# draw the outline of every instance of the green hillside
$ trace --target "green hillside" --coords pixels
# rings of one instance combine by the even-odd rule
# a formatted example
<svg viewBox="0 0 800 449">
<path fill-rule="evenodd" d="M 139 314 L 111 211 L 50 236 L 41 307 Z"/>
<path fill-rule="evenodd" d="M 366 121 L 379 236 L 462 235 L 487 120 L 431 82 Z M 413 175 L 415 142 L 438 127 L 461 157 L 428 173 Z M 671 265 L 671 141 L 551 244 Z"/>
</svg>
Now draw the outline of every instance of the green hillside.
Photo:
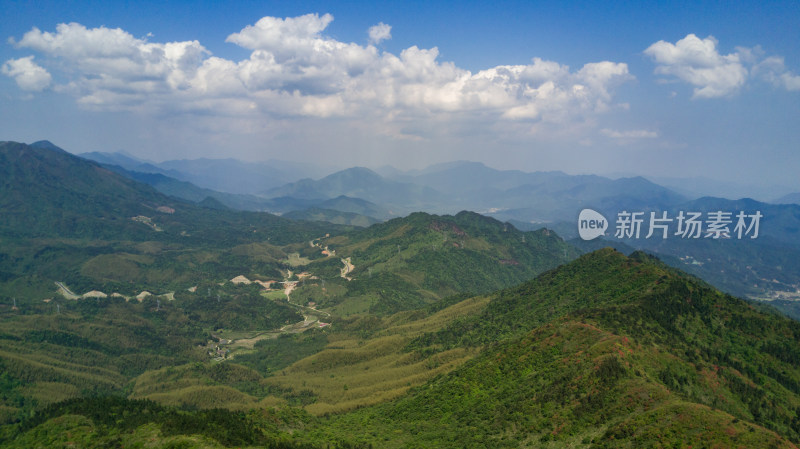
<svg viewBox="0 0 800 449">
<path fill-rule="evenodd" d="M 408 348 L 424 354 L 455 346 L 488 345 L 478 358 L 412 392 L 407 398 L 332 419 L 330 429 L 346 434 L 360 428 L 365 441 L 381 441 L 368 435 L 394 435 L 383 447 L 793 447 L 800 439 L 800 355 L 797 344 L 800 334 L 800 323 L 779 316 L 761 313 L 743 301 L 727 296 L 638 253 L 630 258 L 611 250 L 600 250 L 516 288 L 498 293 L 480 314 L 455 321 L 443 330 L 420 337 Z"/>
<path fill-rule="evenodd" d="M 0 235 L 6 238 L 64 238 L 96 240 L 175 241 L 192 244 L 205 243 L 219 246 L 270 239 L 274 243 L 287 243 L 305 240 L 330 227 L 303 225 L 265 213 L 215 211 L 165 196 L 149 186 L 121 176 L 95 163 L 59 150 L 35 147 L 13 142 L 0 142 L 0 206 L 4 213 L 4 219 L 0 224 Z"/>
<path fill-rule="evenodd" d="M 261 242 L 271 248 L 314 238 L 327 233 L 346 229 L 327 224 L 292 221 L 265 213 L 238 212 L 205 208 L 164 196 L 146 185 L 127 179 L 96 164 L 57 149 L 30 146 L 12 142 L 1 142 L 0 147 L 0 209 L 4 212 L 0 225 L 0 298 L 26 300 L 52 298 L 55 282 L 63 282 L 80 294 L 93 290 L 130 295 L 146 290 L 157 290 L 163 293 L 189 287 L 209 278 L 229 279 L 245 272 L 280 277 L 280 260 L 288 257 L 279 251 L 266 250 L 257 257 L 236 255 L 236 247 Z"/>
<path fill-rule="evenodd" d="M 133 393 L 198 378 L 195 388 L 228 382 L 229 390 L 202 393 L 208 402 L 240 390 L 257 399 L 257 385 L 269 393 L 260 401 L 252 400 L 249 407 L 226 407 L 235 411 L 184 411 L 154 394 L 157 403 L 115 400 L 111 415 L 131 418 L 114 420 L 96 411 L 102 399 L 58 403 L 9 429 L 7 444 L 14 448 L 44 441 L 63 441 L 65 433 L 93 448 L 116 440 L 133 444 L 148 438 L 166 447 L 180 440 L 189 447 L 428 447 L 432 448 L 571 447 L 581 448 L 692 447 L 794 448 L 800 439 L 800 323 L 760 311 L 638 252 L 629 258 L 608 248 L 591 253 L 522 285 L 481 298 L 457 299 L 417 312 L 404 312 L 384 319 L 343 320 L 338 329 L 325 335 L 326 350 L 294 361 L 276 345 L 270 345 L 274 355 L 291 364 L 272 367 L 286 373 L 262 379 L 258 372 L 230 362 L 214 365 L 194 364 L 146 372 L 133 387 Z M 426 380 L 376 403 L 361 395 L 362 407 L 315 417 L 296 408 L 303 407 L 318 414 L 323 410 L 309 406 L 331 394 L 320 392 L 318 383 L 327 378 L 326 390 L 337 390 L 338 401 L 346 401 L 351 390 L 360 390 L 365 373 L 391 380 L 390 367 L 413 367 L 417 361 L 427 365 Z M 197 421 L 211 417 L 226 426 L 199 426 Z M 310 390 L 293 395 L 288 379 Z M 318 345 L 312 333 L 295 347 Z M 267 398 L 283 395 L 278 403 Z"/>
<path fill-rule="evenodd" d="M 381 221 L 371 217 L 350 212 L 344 212 L 336 210 L 314 207 L 308 209 L 288 212 L 282 215 L 283 217 L 295 220 L 320 221 L 344 225 L 349 225 L 363 227 L 368 227 Z"/>
<path fill-rule="evenodd" d="M 453 216 L 441 216 L 419 213 L 377 224 L 365 229 L 317 240 L 302 254 L 313 254 L 313 250 L 326 252 L 329 256 L 304 265 L 303 268 L 326 280 L 325 286 L 319 281 L 307 281 L 298 288 L 293 297 L 306 301 L 314 301 L 318 306 L 340 315 L 366 312 L 380 314 L 419 308 L 449 296 L 462 293 L 482 294 L 520 283 L 575 257 L 578 252 L 551 231 L 522 232 L 507 224 L 470 212 L 463 212 Z M 351 270 L 345 276 L 341 270 L 346 267 Z M 343 265 L 346 258 L 350 264 Z"/>
<path fill-rule="evenodd" d="M 448 216 L 419 213 L 362 228 L 296 221 L 272 215 L 202 207 L 169 198 L 148 187 L 53 148 L 2 142 L 0 205 L 10 218 L 0 225 L 0 443 L 4 447 L 280 447 L 294 448 L 649 447 L 795 447 L 800 438 L 800 323 L 730 296 L 641 252 L 626 256 L 607 247 L 582 256 L 549 229 L 524 233 L 509 224 L 471 212 Z"/>
</svg>

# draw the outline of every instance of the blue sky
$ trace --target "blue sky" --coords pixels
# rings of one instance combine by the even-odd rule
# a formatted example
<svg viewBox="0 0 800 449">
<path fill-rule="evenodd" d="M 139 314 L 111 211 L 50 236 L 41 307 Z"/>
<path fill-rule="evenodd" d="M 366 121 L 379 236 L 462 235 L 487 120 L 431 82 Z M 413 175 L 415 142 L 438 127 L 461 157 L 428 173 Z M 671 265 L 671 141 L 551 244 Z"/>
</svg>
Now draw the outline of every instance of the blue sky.
<svg viewBox="0 0 800 449">
<path fill-rule="evenodd" d="M 0 140 L 32 141 L 46 138 L 71 151 L 122 151 L 153 160 L 202 157 L 235 157 L 247 160 L 281 159 L 370 166 L 389 164 L 408 169 L 458 159 L 477 160 L 497 168 L 607 174 L 618 173 L 671 177 L 699 176 L 800 190 L 800 2 L 264 2 L 34 2 L 0 1 Z"/>
</svg>

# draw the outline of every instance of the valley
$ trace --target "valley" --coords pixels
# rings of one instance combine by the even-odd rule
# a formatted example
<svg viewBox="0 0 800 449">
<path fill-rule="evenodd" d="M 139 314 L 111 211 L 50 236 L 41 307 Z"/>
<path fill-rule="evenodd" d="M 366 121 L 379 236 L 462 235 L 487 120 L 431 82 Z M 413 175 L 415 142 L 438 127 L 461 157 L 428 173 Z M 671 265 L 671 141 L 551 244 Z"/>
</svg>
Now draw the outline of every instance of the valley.
<svg viewBox="0 0 800 449">
<path fill-rule="evenodd" d="M 585 207 L 593 208 L 611 217 L 624 210 L 641 211 L 668 211 L 672 217 L 679 210 L 694 210 L 702 212 L 743 210 L 763 212 L 762 238 L 733 245 L 684 240 L 660 242 L 655 239 L 604 239 L 612 245 L 624 243 L 633 251 L 637 249 L 658 253 L 671 265 L 709 280 L 728 293 L 756 300 L 772 300 L 777 297 L 794 298 L 792 285 L 800 285 L 799 257 L 800 205 L 792 202 L 790 194 L 771 203 L 745 198 L 727 199 L 700 193 L 690 196 L 642 177 L 624 177 L 616 179 L 592 175 L 571 175 L 561 172 L 524 172 L 517 170 L 497 170 L 479 163 L 464 161 L 433 165 L 425 169 L 405 172 L 387 167 L 376 171 L 363 167 L 315 172 L 319 176 L 299 179 L 264 190 L 216 192 L 211 188 L 225 184 L 224 176 L 214 176 L 209 167 L 216 163 L 235 171 L 231 161 L 173 161 L 156 166 L 126 159 L 114 154 L 89 154 L 96 160 L 132 179 L 148 183 L 163 193 L 198 203 L 210 196 L 230 209 L 267 211 L 294 219 L 364 227 L 419 211 L 435 214 L 454 214 L 464 210 L 475 211 L 511 224 L 522 230 L 552 229 L 567 240 L 577 237 L 575 222 L 578 212 Z M 236 175 L 256 184 L 258 179 L 245 164 L 235 169 Z M 201 188 L 181 180 L 181 189 L 174 189 L 175 180 L 167 175 L 202 183 Z M 204 179 L 191 175 L 196 164 L 204 167 Z M 718 192 L 725 183 L 706 183 L 709 192 Z M 697 260 L 715 260 L 714 268 L 691 263 Z"/>
<path fill-rule="evenodd" d="M 70 154 L 7 142 L 0 147 L 4 170 L 16 181 L 0 189 L 0 202 L 8 219 L 0 224 L 0 441 L 3 447 L 68 446 L 363 448 L 460 447 L 689 447 L 701 442 L 710 447 L 795 447 L 800 441 L 800 324 L 767 306 L 733 297 L 649 254 L 629 248 L 619 252 L 598 241 L 573 245 L 549 228 L 522 231 L 510 223 L 465 210 L 451 215 L 417 212 L 364 226 L 295 220 L 266 213 L 209 207 L 172 197 Z M 717 247 L 706 247 L 700 268 L 719 271 Z M 49 183 L 35 182 L 45 171 Z M 755 254 L 745 247 L 739 257 Z"/>
</svg>

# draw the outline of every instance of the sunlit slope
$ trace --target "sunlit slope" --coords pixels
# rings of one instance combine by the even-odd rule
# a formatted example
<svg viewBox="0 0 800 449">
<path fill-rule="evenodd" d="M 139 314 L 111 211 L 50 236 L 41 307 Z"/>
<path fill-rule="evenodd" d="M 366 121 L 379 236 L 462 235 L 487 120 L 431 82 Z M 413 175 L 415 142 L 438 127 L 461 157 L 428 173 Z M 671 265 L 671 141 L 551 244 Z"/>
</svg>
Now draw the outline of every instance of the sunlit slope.
<svg viewBox="0 0 800 449">
<path fill-rule="evenodd" d="M 293 441 L 316 445 L 344 441 L 365 447 L 581 447 L 588 448 L 645 447 L 700 447 L 793 448 L 800 439 L 800 381 L 799 324 L 778 315 L 766 314 L 638 252 L 629 258 L 610 249 L 593 252 L 524 284 L 482 297 L 447 301 L 440 306 L 384 317 L 358 317 L 341 321 L 337 332 L 324 334 L 323 347 L 312 332 L 291 343 L 317 349 L 308 355 L 293 359 L 273 345 L 273 355 L 285 362 L 272 365 L 267 378 L 255 368 L 257 361 L 244 359 L 220 364 L 189 364 L 145 372 L 132 385 L 133 396 L 202 408 L 214 404 L 240 409 L 293 405 L 330 416 L 317 419 L 296 411 L 290 427 Z M 86 436 L 85 426 L 98 426 L 102 419 L 89 413 L 90 402 L 76 409 L 55 409 L 47 420 L 20 436 L 22 442 L 54 427 Z M 167 433 L 163 424 L 146 419 L 131 431 L 138 435 L 148 429 L 155 441 L 166 441 L 177 434 Z M 265 423 L 251 413 L 247 427 L 264 430 Z M 66 425 L 67 413 L 90 419 Z M 137 403 L 126 403 L 131 416 L 140 416 Z M 188 425 L 179 434 L 188 438 L 199 433 Z M 215 442 L 230 447 L 232 442 L 217 434 Z M 198 412 L 186 413 L 186 423 L 191 423 Z M 105 423 L 113 430 L 124 424 Z M 238 404 L 219 400 L 235 398 Z"/>
<path fill-rule="evenodd" d="M 338 323 L 340 331 L 329 335 L 329 344 L 321 351 L 274 372 L 274 376 L 264 380 L 265 384 L 281 389 L 290 389 L 294 391 L 306 391 L 310 399 L 304 406 L 306 410 L 317 415 L 344 411 L 382 402 L 402 396 L 412 387 L 418 386 L 440 374 L 446 373 L 478 354 L 477 348 L 454 348 L 432 354 L 424 354 L 408 350 L 408 344 L 415 338 L 429 331 L 440 329 L 456 320 L 476 315 L 484 308 L 488 301 L 487 297 L 476 297 L 458 303 L 437 312 L 423 311 L 411 313 L 400 313 L 384 319 L 365 317 Z"/>
<path fill-rule="evenodd" d="M 315 241 L 316 249 L 335 256 L 309 264 L 303 268 L 326 279 L 326 284 L 310 282 L 296 292 L 298 298 L 314 301 L 318 306 L 342 315 L 365 312 L 381 314 L 417 308 L 458 293 L 483 294 L 520 283 L 576 257 L 577 251 L 551 231 L 522 232 L 510 225 L 470 212 L 462 212 L 454 216 L 440 216 L 418 213 L 372 226 L 367 229 Z M 344 258 L 349 260 L 349 270 L 345 276 L 342 272 Z"/>
<path fill-rule="evenodd" d="M 610 250 L 600 250 L 517 288 L 501 291 L 477 317 L 457 320 L 443 331 L 429 333 L 412 344 L 421 354 L 487 343 L 505 336 L 503 341 L 489 346 L 479 357 L 396 401 L 336 418 L 328 431 L 342 434 L 362 428 L 363 441 L 380 442 L 368 435 L 394 435 L 382 448 L 414 443 L 430 447 L 746 447 L 793 447 L 800 438 L 800 351 L 800 324 L 785 318 L 759 312 L 743 301 L 722 294 L 641 254 L 630 258 Z"/>
<path fill-rule="evenodd" d="M 275 330 L 286 324 L 301 321 L 303 317 L 288 305 L 264 299 L 255 289 L 227 288 L 214 298 L 201 295 L 170 301 L 164 298 L 149 297 L 127 301 L 121 298 L 84 299 L 76 301 L 54 300 L 40 305 L 26 304 L 13 311 L 4 307 L 0 324 L 0 357 L 2 397 L 0 403 L 0 423 L 11 422 L 34 410 L 56 401 L 86 395 L 127 395 L 130 381 L 142 373 L 163 368 L 171 369 L 188 363 L 213 364 L 207 345 L 215 328 Z"/>
</svg>

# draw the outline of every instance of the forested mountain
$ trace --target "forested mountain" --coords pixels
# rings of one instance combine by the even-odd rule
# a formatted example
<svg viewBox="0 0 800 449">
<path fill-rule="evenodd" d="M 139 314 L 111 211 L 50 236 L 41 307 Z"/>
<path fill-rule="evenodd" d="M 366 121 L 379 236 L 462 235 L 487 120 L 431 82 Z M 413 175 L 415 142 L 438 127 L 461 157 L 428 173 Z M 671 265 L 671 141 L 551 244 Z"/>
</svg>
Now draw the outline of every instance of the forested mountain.
<svg viewBox="0 0 800 449">
<path fill-rule="evenodd" d="M 595 241 L 582 244 L 584 256 L 548 228 L 524 232 L 507 223 L 469 211 L 447 216 L 418 212 L 363 228 L 293 220 L 264 213 L 231 211 L 211 196 L 197 204 L 166 196 L 151 187 L 42 143 L 35 147 L 9 142 L 0 144 L 0 204 L 8 217 L 0 228 L 0 443 L 3 447 L 106 446 L 273 447 L 305 448 L 394 447 L 794 447 L 800 440 L 800 324 L 766 307 L 743 302 L 638 251 L 628 257 Z M 775 242 L 793 239 L 793 209 L 776 206 L 766 221 Z M 694 208 L 755 207 L 759 204 L 708 199 L 690 204 Z M 343 196 L 323 200 L 359 208 L 373 208 L 374 203 Z M 323 218 L 356 224 L 359 216 L 319 209 Z M 711 248 L 707 268 L 713 270 L 720 250 Z M 738 257 L 772 257 L 740 248 Z M 363 188 L 383 182 L 368 174 Z M 327 187 L 350 183 L 334 176 Z M 627 186 L 649 187 L 632 178 Z"/>
<path fill-rule="evenodd" d="M 533 232 L 522 232 L 507 224 L 471 212 L 462 212 L 454 216 L 440 216 L 418 213 L 333 237 L 320 239 L 318 245 L 340 258 L 348 258 L 352 271 L 347 276 L 329 281 L 325 295 L 321 291 L 321 285 L 298 289 L 297 294 L 313 298 L 319 305 L 330 307 L 342 314 L 345 310 L 376 313 L 396 312 L 400 310 L 417 308 L 454 294 L 465 293 L 481 294 L 519 283 L 575 257 L 578 253 L 555 234 L 545 229 Z M 311 263 L 305 268 L 315 273 L 338 274 L 343 264 L 338 260 L 322 259 Z M 338 284 L 342 290 L 338 295 L 334 289 Z"/>
<path fill-rule="evenodd" d="M 394 432 L 398 440 L 383 447 L 404 447 L 415 444 L 434 447 L 474 447 L 793 447 L 800 438 L 800 354 L 797 350 L 800 323 L 759 311 L 743 301 L 720 293 L 703 282 L 680 273 L 641 253 L 628 257 L 609 249 L 594 252 L 521 286 L 498 292 L 481 312 L 415 339 L 407 348 L 422 354 L 458 347 L 485 347 L 480 355 L 455 370 L 420 387 L 402 399 L 332 419 L 331 429 L 365 435 L 363 441 L 378 442 L 370 436 Z"/>
<path fill-rule="evenodd" d="M 328 341 L 326 350 L 289 365 L 286 380 L 261 378 L 257 371 L 230 362 L 159 371 L 156 378 L 185 383 L 192 379 L 212 385 L 232 385 L 228 397 L 243 389 L 251 394 L 284 394 L 306 378 L 310 391 L 301 396 L 286 395 L 284 400 L 318 413 L 324 409 L 313 405 L 337 385 L 339 397 L 349 397 L 348 387 L 359 391 L 365 370 L 389 371 L 382 358 L 395 359 L 398 349 L 407 355 L 407 369 L 421 374 L 448 360 L 459 360 L 437 375 L 389 401 L 320 418 L 286 406 L 273 409 L 267 399 L 250 406 L 267 409 L 261 413 L 181 411 L 150 402 L 96 399 L 58 403 L 20 424 L 6 442 L 9 447 L 22 447 L 33 442 L 55 441 L 67 434 L 89 447 L 118 442 L 130 444 L 146 439 L 223 447 L 282 443 L 286 447 L 589 447 L 794 447 L 800 439 L 800 356 L 797 352 L 800 323 L 758 310 L 640 253 L 628 257 L 609 249 L 594 252 L 526 283 L 480 298 L 469 299 L 413 316 L 405 314 L 371 323 L 343 322 L 340 329 L 295 343 L 308 349 L 318 337 Z M 352 347 L 349 334 L 357 327 L 370 330 Z M 326 388 L 317 393 L 316 381 L 328 379 Z M 426 359 L 427 369 L 409 362 Z M 210 418 L 219 425 L 205 426 L 199 423 Z"/>
<path fill-rule="evenodd" d="M 637 239 L 621 239 L 627 245 L 663 255 L 670 264 L 690 272 L 706 280 L 722 290 L 738 296 L 762 300 L 788 299 L 793 300 L 800 298 L 800 238 L 800 206 L 788 204 L 775 205 L 748 199 L 731 200 L 719 198 L 705 197 L 665 209 L 669 217 L 676 218 L 681 211 L 701 213 L 706 218 L 719 211 L 730 214 L 730 238 L 683 238 L 675 235 L 677 226 L 672 226 L 669 238 L 643 238 L 646 231 Z M 754 231 L 740 239 L 733 231 L 737 222 L 736 216 L 740 211 L 749 214 L 760 214 L 757 238 L 753 238 Z M 613 229 L 609 234 L 609 238 L 616 240 Z"/>
<path fill-rule="evenodd" d="M 220 228 L 228 228 L 229 236 L 221 239 L 221 235 L 215 235 L 215 242 L 252 241 L 254 236 L 238 232 L 246 229 L 255 230 L 258 237 L 274 235 L 276 239 L 285 241 L 284 236 L 296 241 L 297 237 L 316 234 L 304 230 L 319 229 L 310 225 L 302 226 L 269 214 L 235 213 L 222 213 L 214 212 L 160 193 L 151 187 L 124 177 L 95 163 L 72 155 L 64 151 L 30 146 L 13 142 L 0 142 L 0 174 L 2 178 L 0 189 L 0 205 L 4 212 L 4 219 L 0 225 L 0 231 L 4 235 L 24 237 L 96 238 L 113 238 L 131 240 L 158 240 L 173 239 L 177 236 L 195 238 L 218 233 Z"/>
<path fill-rule="evenodd" d="M 4 212 L 4 219 L 1 225 L 4 234 L 34 237 L 53 235 L 64 237 L 96 237 L 129 233 L 141 236 L 147 229 L 130 220 L 133 216 L 162 214 L 157 208 L 173 210 L 177 205 L 175 201 L 167 199 L 152 189 L 121 177 L 95 164 L 73 156 L 63 151 L 47 148 L 34 147 L 12 142 L 2 142 L 0 146 L 0 169 L 2 173 L 2 188 L 0 192 L 0 205 Z"/>
<path fill-rule="evenodd" d="M 96 164 L 60 151 L 4 141 L 0 146 L 0 208 L 4 211 L 0 229 L 0 294 L 8 297 L 32 295 L 41 299 L 52 295 L 54 281 L 66 282 L 83 293 L 95 289 L 115 291 L 128 294 L 156 288 L 168 291 L 196 284 L 210 272 L 236 276 L 253 262 L 219 255 L 219 250 L 228 255 L 235 246 L 257 242 L 281 245 L 311 239 L 332 231 L 336 226 L 292 221 L 265 213 L 239 212 L 206 208 L 163 195 L 150 187 L 121 176 Z M 278 273 L 277 265 L 262 268 L 266 273 Z"/>
</svg>

